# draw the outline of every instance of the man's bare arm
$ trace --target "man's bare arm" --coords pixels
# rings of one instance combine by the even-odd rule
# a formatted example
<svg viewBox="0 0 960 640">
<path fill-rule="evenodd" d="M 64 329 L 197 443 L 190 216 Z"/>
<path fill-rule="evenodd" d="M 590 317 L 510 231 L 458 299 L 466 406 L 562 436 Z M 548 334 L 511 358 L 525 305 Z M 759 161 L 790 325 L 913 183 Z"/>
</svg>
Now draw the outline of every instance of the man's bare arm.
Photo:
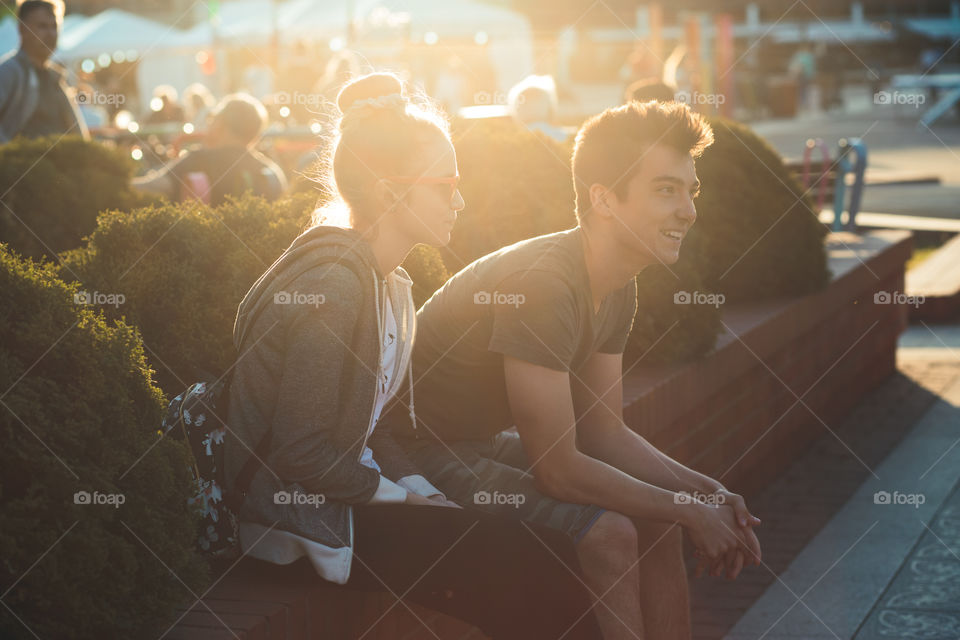
<svg viewBox="0 0 960 640">
<path fill-rule="evenodd" d="M 581 450 L 588 455 L 599 459 L 642 481 L 674 491 L 713 493 L 724 489 L 721 483 L 682 464 L 660 451 L 644 438 L 625 425 L 623 419 L 622 354 L 594 353 L 571 383 L 572 394 L 578 426 L 578 443 Z"/>
<path fill-rule="evenodd" d="M 569 374 L 530 363 L 504 355 L 505 380 L 511 409 L 525 451 L 531 462 L 531 470 L 541 491 L 561 501 L 597 505 L 631 517 L 668 522 L 678 522 L 688 528 L 694 544 L 713 560 L 741 548 L 747 550 L 747 542 L 734 519 L 733 510 L 694 502 L 686 503 L 676 500 L 676 493 L 639 480 L 600 460 L 582 453 L 577 449 L 575 420 Z"/>
</svg>

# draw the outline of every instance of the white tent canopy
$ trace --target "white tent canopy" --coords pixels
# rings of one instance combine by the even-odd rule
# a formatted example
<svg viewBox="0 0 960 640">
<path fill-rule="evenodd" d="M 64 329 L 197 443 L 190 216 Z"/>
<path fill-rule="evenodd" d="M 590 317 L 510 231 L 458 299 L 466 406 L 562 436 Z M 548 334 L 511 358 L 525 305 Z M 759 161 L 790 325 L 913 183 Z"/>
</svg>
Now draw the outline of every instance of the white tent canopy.
<svg viewBox="0 0 960 640">
<path fill-rule="evenodd" d="M 346 36 L 348 24 L 354 16 L 350 16 L 350 7 L 353 3 L 349 0 L 291 0 L 283 6 L 279 20 L 280 31 L 285 40 L 306 38 L 311 39 L 327 39 Z"/>
<path fill-rule="evenodd" d="M 177 43 L 180 30 L 119 9 L 109 9 L 86 19 L 66 20 L 62 29 L 55 58 L 62 61 L 69 62 L 106 53 L 111 54 L 116 51 L 137 51 L 138 55 L 153 49 L 165 49 Z"/>
<path fill-rule="evenodd" d="M 497 73 L 498 88 L 505 90 L 534 71 L 531 29 L 527 18 L 514 11 L 470 0 L 450 0 L 440 3 L 429 0 L 358 0 L 357 19 L 361 29 L 374 28 L 378 21 L 401 18 L 409 23 L 408 33 L 412 39 L 423 39 L 429 32 L 436 36 L 438 45 L 442 46 L 445 40 L 472 40 L 482 33 L 486 36 L 487 54 Z"/>
<path fill-rule="evenodd" d="M 250 46 L 263 46 L 268 44 L 273 33 L 275 19 L 279 25 L 279 14 L 284 6 L 262 0 L 234 0 L 220 5 L 217 16 L 210 21 L 201 22 L 186 32 L 187 39 L 199 46 L 209 46 L 214 40 L 214 34 L 220 43 Z"/>
<path fill-rule="evenodd" d="M 473 38 L 476 33 L 482 31 L 492 37 L 496 35 L 529 37 L 530 30 L 528 21 L 520 14 L 514 11 L 469 0 L 448 0 L 441 3 L 430 0 L 358 0 L 357 16 L 361 21 L 368 22 L 387 11 L 391 14 L 406 14 L 409 18 L 411 35 L 416 38 L 421 38 L 425 32 L 434 32 L 441 38 Z"/>
</svg>

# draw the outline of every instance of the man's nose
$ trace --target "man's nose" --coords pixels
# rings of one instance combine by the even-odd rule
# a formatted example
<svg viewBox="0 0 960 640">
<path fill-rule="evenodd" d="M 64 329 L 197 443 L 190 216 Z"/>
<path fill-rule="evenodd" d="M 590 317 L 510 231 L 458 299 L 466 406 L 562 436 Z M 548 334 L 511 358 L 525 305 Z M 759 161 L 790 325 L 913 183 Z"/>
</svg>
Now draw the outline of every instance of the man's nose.
<svg viewBox="0 0 960 640">
<path fill-rule="evenodd" d="M 680 208 L 678 212 L 678 217 L 685 221 L 689 222 L 689 224 L 693 224 L 697 217 L 696 207 L 692 198 L 687 198 L 686 202 Z"/>
</svg>

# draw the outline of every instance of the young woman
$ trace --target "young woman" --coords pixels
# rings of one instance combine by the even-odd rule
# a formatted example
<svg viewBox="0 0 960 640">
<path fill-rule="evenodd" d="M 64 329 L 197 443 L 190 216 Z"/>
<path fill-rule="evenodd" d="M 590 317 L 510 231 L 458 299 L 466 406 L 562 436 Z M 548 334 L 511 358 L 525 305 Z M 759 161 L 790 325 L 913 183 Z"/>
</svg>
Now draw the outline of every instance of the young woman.
<svg viewBox="0 0 960 640">
<path fill-rule="evenodd" d="M 463 201 L 459 193 L 456 157 L 444 118 L 426 102 L 409 100 L 397 76 L 374 73 L 347 84 L 336 99 L 342 116 L 330 156 L 330 186 L 349 215 L 349 228 L 317 224 L 299 236 L 248 292 L 239 308 L 233 338 L 240 354 L 230 391 L 229 422 L 233 436 L 226 443 L 227 491 L 252 454 L 261 460 L 239 511 L 241 543 L 248 556 L 285 565 L 305 556 L 322 578 L 349 588 L 385 590 L 466 620 L 497 638 L 599 637 L 571 543 L 551 532 L 456 506 L 420 475 L 378 421 L 382 409 L 401 385 L 408 384 L 415 318 L 410 279 L 399 265 L 415 244 L 445 245 Z M 411 393 L 408 411 L 415 415 Z"/>
</svg>

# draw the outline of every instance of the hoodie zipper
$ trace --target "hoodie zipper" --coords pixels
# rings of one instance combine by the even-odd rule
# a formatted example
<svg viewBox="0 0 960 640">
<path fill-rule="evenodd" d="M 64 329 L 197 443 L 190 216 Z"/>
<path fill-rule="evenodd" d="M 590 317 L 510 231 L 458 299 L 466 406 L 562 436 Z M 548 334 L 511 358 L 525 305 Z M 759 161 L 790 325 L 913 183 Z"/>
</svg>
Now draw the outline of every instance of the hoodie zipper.
<svg viewBox="0 0 960 640">
<path fill-rule="evenodd" d="M 376 311 L 378 323 L 377 339 L 378 347 L 378 363 L 375 378 L 375 397 L 371 407 L 363 443 L 357 460 L 361 460 L 366 447 L 371 432 L 376 406 L 376 399 L 382 373 L 382 330 L 383 322 L 380 284 L 375 271 L 371 269 L 374 282 L 376 297 Z"/>
</svg>

